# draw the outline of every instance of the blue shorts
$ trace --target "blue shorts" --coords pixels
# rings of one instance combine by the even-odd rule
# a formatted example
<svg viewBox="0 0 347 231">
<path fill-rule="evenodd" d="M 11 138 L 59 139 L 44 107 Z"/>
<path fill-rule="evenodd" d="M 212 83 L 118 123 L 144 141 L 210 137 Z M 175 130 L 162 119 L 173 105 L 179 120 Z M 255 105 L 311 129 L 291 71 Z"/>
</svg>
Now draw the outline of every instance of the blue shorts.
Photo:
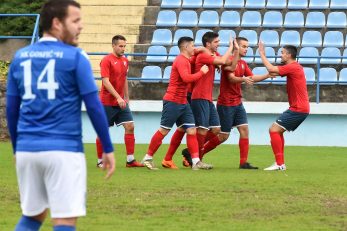
<svg viewBox="0 0 347 231">
<path fill-rule="evenodd" d="M 288 109 L 280 115 L 277 119 L 275 123 L 277 124 L 284 129 L 288 131 L 294 131 L 306 118 L 306 117 L 310 114 L 306 113 L 295 112 Z"/>
<path fill-rule="evenodd" d="M 213 103 L 207 100 L 201 99 L 194 99 L 191 101 L 191 105 L 195 120 L 195 122 L 196 126 L 201 128 L 208 129 L 212 128 L 213 127 L 220 127 L 220 123 L 218 114 L 216 109 Z"/>
<path fill-rule="evenodd" d="M 244 125 L 248 125 L 247 115 L 244 107 L 242 103 L 236 106 L 231 106 L 217 105 L 217 109 L 219 116 L 221 124 L 221 132 L 226 133 L 230 133 L 231 129 L 238 126 Z"/>
<path fill-rule="evenodd" d="M 128 103 L 126 107 L 127 108 L 122 109 L 118 106 L 108 106 L 104 105 L 104 109 L 106 114 L 109 126 L 113 126 L 115 124 L 118 126 L 122 125 L 124 123 L 133 122 L 133 119 L 132 114 L 128 105 Z"/>
<path fill-rule="evenodd" d="M 190 127 L 194 127 L 195 125 L 194 117 L 191 108 L 189 104 L 179 104 L 169 101 L 164 100 L 163 103 L 163 107 L 160 125 L 163 128 L 167 129 L 171 129 L 175 122 L 177 127 L 181 127 L 184 126 L 185 128 Z"/>
</svg>

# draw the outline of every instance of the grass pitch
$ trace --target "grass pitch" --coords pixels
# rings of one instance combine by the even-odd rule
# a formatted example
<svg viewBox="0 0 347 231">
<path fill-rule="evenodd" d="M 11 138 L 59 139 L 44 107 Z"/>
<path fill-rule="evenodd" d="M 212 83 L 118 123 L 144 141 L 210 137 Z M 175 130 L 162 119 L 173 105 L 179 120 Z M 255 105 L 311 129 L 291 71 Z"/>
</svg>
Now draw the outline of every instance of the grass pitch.
<svg viewBox="0 0 347 231">
<path fill-rule="evenodd" d="M 85 151 L 88 162 L 88 193 L 87 216 L 78 220 L 78 230 L 84 231 L 107 230 L 208 230 L 282 230 L 306 231 L 319 230 L 347 231 L 347 181 L 346 170 L 347 148 L 319 147 L 286 147 L 286 163 L 288 170 L 284 172 L 266 172 L 262 170 L 238 170 L 238 147 L 233 145 L 223 145 L 208 154 L 204 160 L 215 165 L 212 171 L 194 171 L 182 167 L 180 151 L 183 144 L 173 158 L 180 169 L 170 170 L 162 168 L 158 171 L 150 171 L 145 168 L 125 169 L 125 150 L 123 145 L 116 145 L 117 169 L 112 179 L 105 182 L 103 172 L 96 168 L 95 145 L 85 144 Z M 20 216 L 19 198 L 13 161 L 9 143 L 0 143 L 0 231 L 13 230 Z M 249 161 L 262 169 L 273 163 L 273 156 L 269 146 L 251 146 Z M 159 166 L 168 146 L 163 144 L 155 156 L 155 163 Z M 145 152 L 148 145 L 136 145 L 136 156 L 139 161 Z M 40 230 L 51 230 L 51 225 L 48 219 Z"/>
</svg>

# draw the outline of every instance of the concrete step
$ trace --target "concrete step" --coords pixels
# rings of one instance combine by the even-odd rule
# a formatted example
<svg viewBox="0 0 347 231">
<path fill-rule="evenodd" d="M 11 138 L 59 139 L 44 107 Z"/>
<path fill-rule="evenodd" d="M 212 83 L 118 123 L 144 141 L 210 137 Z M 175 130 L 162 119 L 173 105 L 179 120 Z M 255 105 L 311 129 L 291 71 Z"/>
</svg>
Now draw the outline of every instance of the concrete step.
<svg viewBox="0 0 347 231">
<path fill-rule="evenodd" d="M 100 15 L 96 16 L 88 16 L 83 18 L 83 23 L 86 24 L 90 24 L 99 25 L 100 27 L 104 25 L 116 24 L 121 25 L 138 25 L 142 24 L 143 18 L 142 16 L 132 16 L 128 15 L 128 16 L 117 17 L 110 15 Z"/>
<path fill-rule="evenodd" d="M 84 24 L 84 27 L 82 31 L 82 34 L 97 33 L 114 33 L 114 35 L 118 34 L 125 35 L 138 35 L 139 33 L 139 26 L 137 25 L 125 25 L 115 24 L 113 25 L 109 24 L 101 26 L 100 25 L 88 24 Z"/>
<path fill-rule="evenodd" d="M 115 1 L 107 0 L 79 0 L 79 2 L 82 6 L 83 7 L 85 5 L 97 5 L 112 6 L 117 5 L 134 6 L 142 6 L 140 5 L 146 6 L 147 4 L 147 0 L 119 0 Z"/>
<path fill-rule="evenodd" d="M 83 7 L 82 14 L 83 17 L 94 15 L 112 15 L 116 17 L 127 16 L 131 15 L 132 16 L 142 16 L 144 12 L 145 7 L 143 6 L 126 6 L 122 5 L 114 6 L 102 6 L 98 5 L 96 6 L 87 6 Z"/>
<path fill-rule="evenodd" d="M 87 33 L 81 33 L 79 37 L 79 41 L 82 43 L 89 43 L 94 42 L 103 43 L 107 43 L 111 44 L 112 38 L 115 34 L 116 33 L 91 33 L 93 34 Z M 125 37 L 128 43 L 133 44 L 134 44 L 138 41 L 137 40 L 138 35 L 131 35 L 123 34 Z"/>
</svg>

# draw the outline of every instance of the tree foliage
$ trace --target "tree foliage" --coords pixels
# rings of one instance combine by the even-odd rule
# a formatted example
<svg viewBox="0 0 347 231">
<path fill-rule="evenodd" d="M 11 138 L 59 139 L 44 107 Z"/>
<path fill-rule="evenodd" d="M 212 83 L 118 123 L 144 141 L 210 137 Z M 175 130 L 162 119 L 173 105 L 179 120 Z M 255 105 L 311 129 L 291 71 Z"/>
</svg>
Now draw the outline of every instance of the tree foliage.
<svg viewBox="0 0 347 231">
<path fill-rule="evenodd" d="M 5 61 L 1 61 L 0 59 L 0 80 L 8 78 L 7 77 L 7 75 L 9 66 L 9 62 Z"/>
</svg>

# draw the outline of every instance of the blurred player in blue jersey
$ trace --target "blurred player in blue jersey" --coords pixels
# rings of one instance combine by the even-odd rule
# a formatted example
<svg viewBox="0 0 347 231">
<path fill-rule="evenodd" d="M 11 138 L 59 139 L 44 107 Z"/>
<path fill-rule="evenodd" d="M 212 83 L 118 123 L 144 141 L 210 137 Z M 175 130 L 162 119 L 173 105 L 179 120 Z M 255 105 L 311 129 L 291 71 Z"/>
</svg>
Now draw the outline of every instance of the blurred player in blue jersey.
<svg viewBox="0 0 347 231">
<path fill-rule="evenodd" d="M 97 90 L 88 58 L 82 50 L 75 47 L 78 43 L 78 37 L 82 28 L 80 6 L 77 2 L 69 0 L 53 1 L 46 2 L 43 7 L 41 15 L 41 27 L 43 31 L 43 36 L 37 43 L 19 50 L 15 55 L 9 70 L 7 92 L 7 120 L 16 160 L 16 168 L 19 187 L 22 216 L 15 229 L 16 231 L 27 230 L 39 230 L 49 208 L 55 231 L 70 231 L 76 229 L 77 217 L 86 215 L 86 166 L 81 137 L 81 107 L 82 99 L 85 104 L 88 114 L 104 148 L 104 160 L 105 166 L 108 170 L 106 177 L 110 177 L 115 169 L 115 163 L 112 144 L 108 132 L 108 126 L 105 114 L 98 97 Z"/>
</svg>

